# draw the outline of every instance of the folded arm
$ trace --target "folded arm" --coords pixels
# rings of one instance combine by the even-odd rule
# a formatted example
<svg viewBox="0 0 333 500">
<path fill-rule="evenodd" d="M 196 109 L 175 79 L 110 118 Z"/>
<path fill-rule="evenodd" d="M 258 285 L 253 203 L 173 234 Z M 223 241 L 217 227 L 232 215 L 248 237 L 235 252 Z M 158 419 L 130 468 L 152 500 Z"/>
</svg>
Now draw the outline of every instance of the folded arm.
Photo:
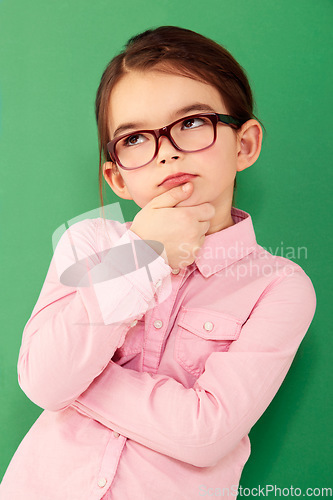
<svg viewBox="0 0 333 500">
<path fill-rule="evenodd" d="M 139 372 L 121 367 L 111 361 L 103 372 L 72 405 L 78 411 L 131 439 L 161 453 L 199 467 L 211 466 L 228 453 L 249 431 L 271 402 L 286 375 L 301 342 L 312 320 L 316 305 L 315 293 L 311 281 L 304 272 L 300 271 L 279 280 L 269 287 L 256 304 L 249 318 L 243 326 L 239 339 L 231 344 L 229 352 L 217 352 L 210 355 L 205 365 L 205 371 L 197 380 L 193 388 L 187 389 L 170 377 Z"/>
</svg>

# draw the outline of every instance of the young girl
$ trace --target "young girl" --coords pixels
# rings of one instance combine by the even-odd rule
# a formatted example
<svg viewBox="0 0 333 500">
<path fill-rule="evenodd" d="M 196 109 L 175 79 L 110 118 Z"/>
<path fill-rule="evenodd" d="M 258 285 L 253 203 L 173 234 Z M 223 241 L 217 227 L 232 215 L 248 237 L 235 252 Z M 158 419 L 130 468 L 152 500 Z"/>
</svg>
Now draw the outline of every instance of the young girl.
<svg viewBox="0 0 333 500">
<path fill-rule="evenodd" d="M 39 299 L 24 330 L 18 365 L 19 384 L 33 402 L 45 409 L 21 443 L 6 472 L 0 490 L 2 500 L 97 500 L 101 499 L 190 500 L 213 494 L 236 496 L 241 472 L 250 454 L 249 431 L 268 406 L 285 377 L 314 314 L 317 299 L 310 279 L 298 265 L 288 259 L 272 255 L 257 244 L 250 214 L 233 206 L 235 174 L 249 167 L 259 158 L 263 130 L 253 114 L 251 90 L 242 68 L 224 48 L 195 32 L 175 27 L 161 27 L 131 38 L 124 51 L 110 62 L 102 77 L 95 102 L 100 144 L 100 181 L 103 177 L 120 198 L 133 200 L 141 209 L 132 222 L 122 223 L 102 218 L 88 219 L 73 224 L 59 240 Z"/>
</svg>

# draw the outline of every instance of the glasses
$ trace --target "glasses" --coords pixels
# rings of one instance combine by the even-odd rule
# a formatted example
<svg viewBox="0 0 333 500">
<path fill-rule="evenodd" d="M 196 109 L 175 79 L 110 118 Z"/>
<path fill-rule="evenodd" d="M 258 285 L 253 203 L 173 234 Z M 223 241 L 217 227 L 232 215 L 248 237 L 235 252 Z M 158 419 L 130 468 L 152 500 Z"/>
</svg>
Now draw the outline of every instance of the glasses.
<svg viewBox="0 0 333 500">
<path fill-rule="evenodd" d="M 158 142 L 160 137 L 165 136 L 177 150 L 184 152 L 198 152 L 210 147 L 216 142 L 216 127 L 219 122 L 237 129 L 241 122 L 229 115 L 214 113 L 204 113 L 183 117 L 170 124 L 159 129 L 147 130 L 140 130 L 119 136 L 108 143 L 107 147 L 111 160 L 116 163 L 125 170 L 130 170 L 140 168 L 146 165 L 156 158 L 159 147 Z"/>
</svg>

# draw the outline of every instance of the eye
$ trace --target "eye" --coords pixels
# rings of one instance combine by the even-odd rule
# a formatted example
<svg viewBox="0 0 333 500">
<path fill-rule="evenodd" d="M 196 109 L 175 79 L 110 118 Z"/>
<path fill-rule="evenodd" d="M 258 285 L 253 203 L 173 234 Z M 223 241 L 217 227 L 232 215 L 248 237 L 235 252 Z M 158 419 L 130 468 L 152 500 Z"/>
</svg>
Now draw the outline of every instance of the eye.
<svg viewBox="0 0 333 500">
<path fill-rule="evenodd" d="M 143 143 L 144 141 L 145 143 L 146 138 L 144 135 L 140 134 L 134 134 L 136 135 L 131 135 L 124 138 L 122 142 L 122 145 L 125 147 L 135 146 Z"/>
<path fill-rule="evenodd" d="M 201 126 L 205 124 L 206 122 L 203 118 L 195 117 L 191 117 L 193 118 L 185 119 L 182 123 L 182 128 L 186 130 L 191 129 L 193 129 Z"/>
</svg>

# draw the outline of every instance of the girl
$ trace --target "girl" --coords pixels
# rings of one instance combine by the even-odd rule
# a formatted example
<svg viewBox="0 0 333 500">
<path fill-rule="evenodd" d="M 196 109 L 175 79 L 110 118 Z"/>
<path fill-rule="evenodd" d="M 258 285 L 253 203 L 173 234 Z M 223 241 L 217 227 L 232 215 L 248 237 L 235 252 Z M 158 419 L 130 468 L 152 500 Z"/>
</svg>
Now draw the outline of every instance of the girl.
<svg viewBox="0 0 333 500">
<path fill-rule="evenodd" d="M 250 214 L 233 206 L 233 195 L 236 173 L 250 167 L 259 157 L 263 130 L 253 114 L 252 93 L 242 68 L 224 48 L 195 32 L 175 27 L 162 27 L 144 32 L 129 41 L 125 50 L 110 62 L 101 79 L 95 103 L 100 145 L 100 175 L 120 198 L 133 200 L 141 209 L 132 222 L 122 223 L 101 218 L 88 219 L 75 223 L 60 237 L 41 294 L 24 331 L 18 364 L 19 384 L 33 402 L 45 409 L 21 443 L 8 468 L 1 486 L 1 499 L 50 500 L 97 500 L 101 499 L 170 500 L 193 499 L 218 492 L 235 496 L 242 470 L 250 454 L 249 431 L 268 406 L 285 377 L 314 314 L 317 301 L 311 280 L 295 262 L 269 253 L 257 244 Z"/>
</svg>

